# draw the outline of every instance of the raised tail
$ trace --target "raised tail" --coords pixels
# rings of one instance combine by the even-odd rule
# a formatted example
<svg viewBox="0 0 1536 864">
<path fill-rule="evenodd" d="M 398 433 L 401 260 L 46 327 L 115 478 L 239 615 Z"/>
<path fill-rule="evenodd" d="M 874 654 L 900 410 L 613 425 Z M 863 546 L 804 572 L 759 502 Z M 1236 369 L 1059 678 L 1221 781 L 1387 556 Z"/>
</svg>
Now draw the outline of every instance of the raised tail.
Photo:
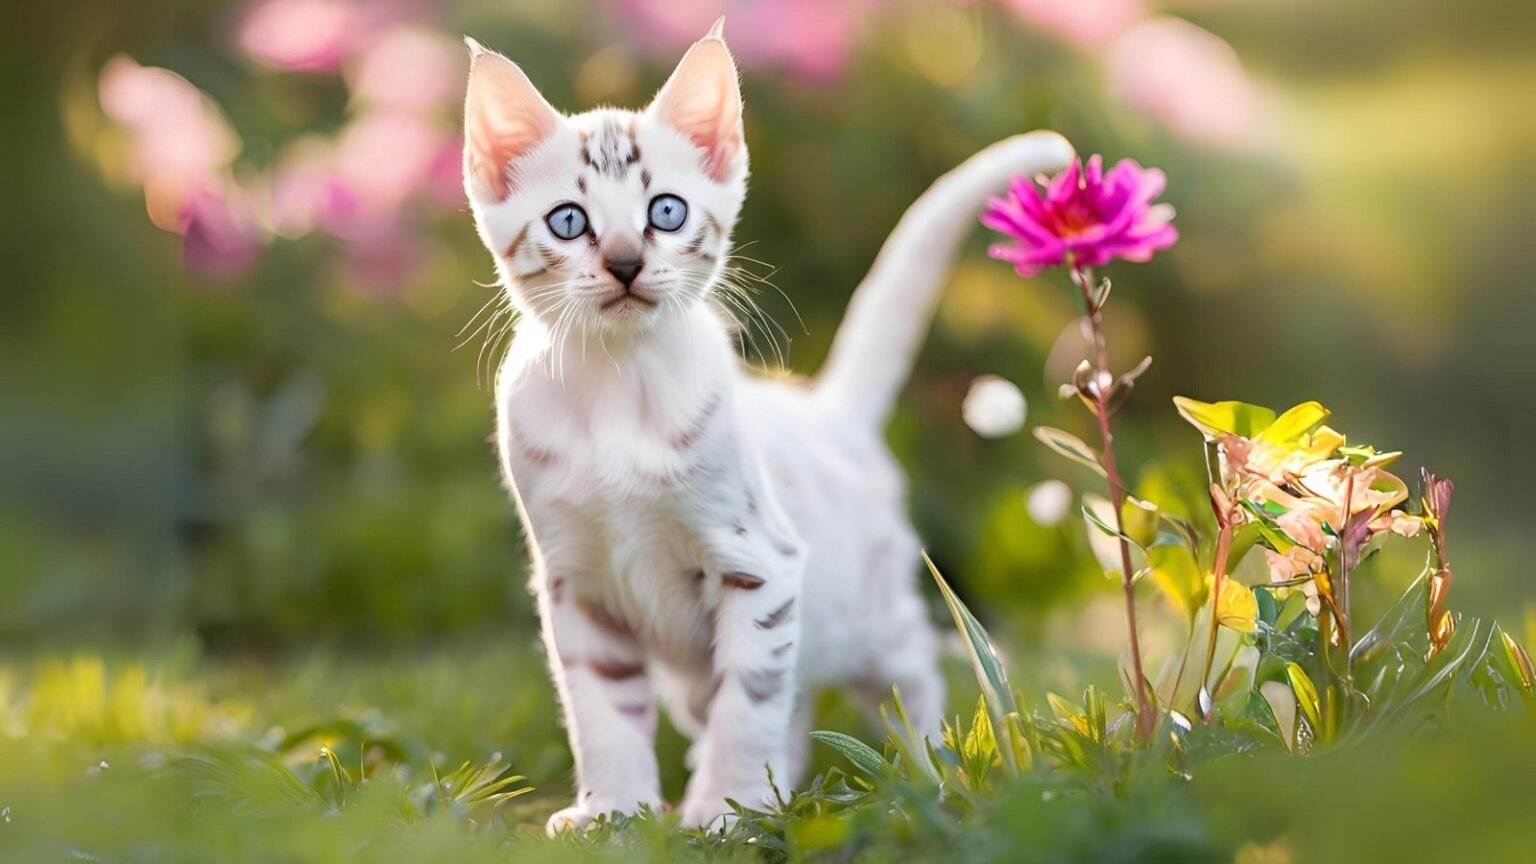
<svg viewBox="0 0 1536 864">
<path fill-rule="evenodd" d="M 1014 176 L 1059 171 L 1071 161 L 1075 151 L 1062 135 L 1049 131 L 1036 131 L 995 142 L 938 179 L 908 210 L 885 242 L 872 267 L 853 296 L 816 385 L 817 397 L 878 428 L 884 425 L 920 349 L 958 247 L 974 226 L 987 197 L 1002 192 Z"/>
</svg>

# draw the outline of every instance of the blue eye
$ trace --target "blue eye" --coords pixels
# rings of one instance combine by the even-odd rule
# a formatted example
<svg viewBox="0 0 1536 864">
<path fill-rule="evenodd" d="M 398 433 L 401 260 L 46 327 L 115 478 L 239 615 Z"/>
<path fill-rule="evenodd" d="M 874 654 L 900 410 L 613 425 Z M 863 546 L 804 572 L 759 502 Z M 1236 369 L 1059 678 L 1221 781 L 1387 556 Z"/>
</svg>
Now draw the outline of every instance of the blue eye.
<svg viewBox="0 0 1536 864">
<path fill-rule="evenodd" d="M 651 201 L 649 211 L 649 220 L 651 225 L 658 230 L 669 232 L 674 232 L 680 229 L 686 220 L 687 214 L 687 205 L 680 197 L 669 194 L 664 194 L 658 196 Z"/>
<path fill-rule="evenodd" d="M 573 204 L 565 204 L 550 212 L 546 217 L 545 221 L 552 233 L 557 237 L 564 240 L 574 240 L 586 232 L 588 224 L 587 216 L 583 209 Z"/>
</svg>

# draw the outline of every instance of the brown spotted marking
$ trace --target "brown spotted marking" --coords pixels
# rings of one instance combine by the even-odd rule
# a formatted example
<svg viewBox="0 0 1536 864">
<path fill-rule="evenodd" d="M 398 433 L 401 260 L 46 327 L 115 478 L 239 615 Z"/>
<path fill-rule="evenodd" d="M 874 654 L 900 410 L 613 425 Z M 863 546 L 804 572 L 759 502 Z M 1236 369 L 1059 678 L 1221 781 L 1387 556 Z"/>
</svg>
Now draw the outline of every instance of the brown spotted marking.
<svg viewBox="0 0 1536 864">
<path fill-rule="evenodd" d="M 583 195 L 585 195 L 587 191 L 587 184 L 585 176 L 578 176 L 576 181 L 579 192 Z"/>
<path fill-rule="evenodd" d="M 560 254 L 551 248 L 542 243 L 535 243 L 535 250 L 540 258 L 544 265 L 545 269 L 556 269 L 563 266 L 567 261 L 566 256 Z"/>
<path fill-rule="evenodd" d="M 720 393 L 716 393 L 710 397 L 696 419 L 683 431 L 673 436 L 670 442 L 673 449 L 684 450 L 691 448 L 699 439 L 707 429 L 707 425 L 720 407 L 721 399 Z"/>
<path fill-rule="evenodd" d="M 632 129 L 627 129 L 614 118 L 609 118 L 593 133 L 582 137 L 582 155 L 585 164 L 601 174 L 619 179 L 640 159 L 640 151 Z"/>
<path fill-rule="evenodd" d="M 703 250 L 706 228 L 701 226 L 695 234 L 680 250 L 684 255 L 699 255 Z"/>
<path fill-rule="evenodd" d="M 558 460 L 558 456 L 552 451 L 523 443 L 521 447 L 524 457 L 532 464 L 542 467 L 548 467 L 554 465 Z"/>
<path fill-rule="evenodd" d="M 556 576 L 550 579 L 548 585 L 548 592 L 552 602 L 558 604 L 563 601 L 565 582 L 564 577 Z"/>
<path fill-rule="evenodd" d="M 511 243 L 504 254 L 504 257 L 509 261 L 515 262 L 523 244 L 527 240 L 531 223 L 525 223 Z"/>
<path fill-rule="evenodd" d="M 728 572 L 723 575 L 722 581 L 725 586 L 748 591 L 754 591 L 760 589 L 765 583 L 764 578 L 744 572 Z"/>
<path fill-rule="evenodd" d="M 760 629 L 766 630 L 776 628 L 789 619 L 792 614 L 795 600 L 791 598 L 782 605 L 762 618 L 756 619 L 754 623 Z"/>
<path fill-rule="evenodd" d="M 579 597 L 575 601 L 576 608 L 592 623 L 600 629 L 613 636 L 627 638 L 633 635 L 626 622 L 611 613 L 601 605 L 587 598 Z"/>
<path fill-rule="evenodd" d="M 703 690 L 695 690 L 692 694 L 689 701 L 689 711 L 693 718 L 701 725 L 707 722 L 708 709 L 722 685 L 723 677 L 721 673 L 716 672 L 707 691 Z"/>
<path fill-rule="evenodd" d="M 509 429 L 512 439 L 516 442 L 519 451 L 525 460 L 531 464 L 540 467 L 550 467 L 559 461 L 558 454 L 550 449 L 540 447 L 527 440 L 520 430 L 514 426 Z"/>
<path fill-rule="evenodd" d="M 644 664 L 632 661 L 597 659 L 588 660 L 589 666 L 595 674 L 605 679 L 613 681 L 628 680 L 638 677 L 645 672 Z"/>
<path fill-rule="evenodd" d="M 651 710 L 651 706 L 646 703 L 637 703 L 633 704 L 624 704 L 617 706 L 617 710 L 621 713 L 632 718 L 638 719 L 642 719 L 648 716 Z"/>
<path fill-rule="evenodd" d="M 643 190 L 648 191 L 653 180 L 651 172 L 647 169 L 642 168 L 640 175 Z"/>
<path fill-rule="evenodd" d="M 740 674 L 740 681 L 744 690 L 753 702 L 761 703 L 773 698 L 783 691 L 785 685 L 786 669 L 765 669 L 763 670 L 749 670 Z"/>
</svg>

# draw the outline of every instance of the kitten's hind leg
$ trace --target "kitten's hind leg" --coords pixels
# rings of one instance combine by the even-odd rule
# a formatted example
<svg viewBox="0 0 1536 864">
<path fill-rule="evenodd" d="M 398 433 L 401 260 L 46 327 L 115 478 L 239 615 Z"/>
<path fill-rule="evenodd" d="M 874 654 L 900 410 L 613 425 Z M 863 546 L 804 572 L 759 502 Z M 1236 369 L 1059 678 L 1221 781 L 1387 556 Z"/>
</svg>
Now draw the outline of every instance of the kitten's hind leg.
<svg viewBox="0 0 1536 864">
<path fill-rule="evenodd" d="M 785 776 L 774 778 L 781 791 L 787 794 L 790 789 L 798 788 L 804 780 L 810 760 L 812 743 L 810 736 L 815 718 L 815 694 L 808 689 L 797 692 L 787 737 L 785 760 Z"/>
<path fill-rule="evenodd" d="M 894 599 L 889 617 L 882 622 L 879 635 L 873 638 L 871 643 L 876 649 L 870 654 L 870 671 L 856 683 L 854 694 L 874 723 L 879 723 L 879 705 L 892 699 L 892 687 L 899 689 L 903 707 L 917 734 L 938 741 L 942 716 L 945 709 L 946 684 L 939 661 L 939 640 L 926 606 L 912 587 Z"/>
</svg>

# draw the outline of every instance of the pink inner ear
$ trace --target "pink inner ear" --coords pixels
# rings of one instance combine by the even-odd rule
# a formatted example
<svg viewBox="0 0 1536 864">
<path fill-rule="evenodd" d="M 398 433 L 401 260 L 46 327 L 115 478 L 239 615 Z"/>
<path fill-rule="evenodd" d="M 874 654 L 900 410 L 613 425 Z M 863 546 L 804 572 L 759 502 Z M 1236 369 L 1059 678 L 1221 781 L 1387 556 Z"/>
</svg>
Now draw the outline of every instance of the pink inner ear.
<svg viewBox="0 0 1536 864">
<path fill-rule="evenodd" d="M 656 106 L 660 117 L 687 136 L 705 151 L 706 171 L 716 181 L 722 181 L 734 167 L 742 147 L 742 107 L 735 65 L 724 43 L 717 39 L 704 39 L 690 49 L 658 96 Z"/>
<path fill-rule="evenodd" d="M 508 168 L 514 160 L 528 153 L 557 128 L 559 116 L 516 65 L 497 54 L 486 52 L 476 56 L 472 65 L 466 103 L 465 126 L 467 171 L 499 201 L 510 193 Z"/>
</svg>

